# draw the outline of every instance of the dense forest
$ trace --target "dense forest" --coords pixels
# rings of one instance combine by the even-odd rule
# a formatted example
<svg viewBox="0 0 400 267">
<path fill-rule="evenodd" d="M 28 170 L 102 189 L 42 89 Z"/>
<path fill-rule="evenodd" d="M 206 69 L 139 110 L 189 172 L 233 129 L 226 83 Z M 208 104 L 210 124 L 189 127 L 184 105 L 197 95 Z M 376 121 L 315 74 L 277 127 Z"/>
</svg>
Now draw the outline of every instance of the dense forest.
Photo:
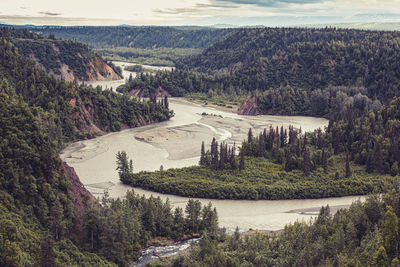
<svg viewBox="0 0 400 267">
<path fill-rule="evenodd" d="M 158 199 L 145 199 L 130 193 L 124 201 L 104 199 L 100 204 L 84 189 L 83 184 L 78 185 L 83 195 L 79 196 L 73 190 L 72 178 L 58 156 L 59 151 L 69 142 L 90 137 L 108 132 L 169 119 L 174 114 L 163 104 L 159 104 L 152 101 L 144 102 L 114 92 L 63 81 L 50 76 L 32 60 L 19 54 L 16 46 L 7 38 L 0 38 L 0 107 L 1 111 L 0 128 L 0 266 L 113 266 L 117 265 L 124 266 L 134 262 L 142 246 L 146 245 L 148 240 L 159 235 L 179 238 L 185 234 L 191 234 L 217 225 L 216 212 L 209 206 L 202 208 L 196 203 L 192 204 L 196 211 L 196 220 L 202 222 L 202 228 L 194 229 L 182 210 L 173 211 L 167 203 L 163 203 Z M 161 229 L 158 212 L 163 212 L 163 220 L 179 220 L 179 229 L 174 229 L 171 224 Z M 115 241 L 116 233 L 128 233 L 133 235 L 124 235 Z M 77 197 L 80 197 L 82 206 L 76 206 Z M 185 212 L 190 215 L 192 209 L 188 207 Z M 157 217 L 151 217 L 154 212 Z"/>
<path fill-rule="evenodd" d="M 236 147 L 229 148 L 213 139 L 210 150 L 206 151 L 203 144 L 201 149 L 199 166 L 153 172 L 126 173 L 120 176 L 122 182 L 152 190 L 191 197 L 200 197 L 226 199 L 273 199 L 318 198 L 351 195 L 361 195 L 390 190 L 399 174 L 400 150 L 400 98 L 394 98 L 392 102 L 380 110 L 357 109 L 350 105 L 344 110 L 333 110 L 330 114 L 334 114 L 326 131 L 319 130 L 303 133 L 299 129 L 269 128 L 258 134 L 254 134 L 249 129 L 248 138 L 241 144 L 239 160 L 235 153 Z"/>
<path fill-rule="evenodd" d="M 153 77 L 140 75 L 128 83 L 124 90 L 161 86 L 175 96 L 180 96 L 190 93 L 200 93 L 207 95 L 212 93 L 245 96 L 251 93 L 257 96 L 260 111 L 265 114 L 308 115 L 329 117 L 328 109 L 339 91 L 355 101 L 368 102 L 375 105 L 386 104 L 395 96 L 399 95 L 400 80 L 398 79 L 400 55 L 398 40 L 400 36 L 399 32 L 383 32 L 352 30 L 321 29 L 259 28 L 261 29 L 241 29 L 208 48 L 198 55 L 186 57 L 176 62 L 177 70 L 172 72 L 161 72 Z"/>
<path fill-rule="evenodd" d="M 286 226 L 282 232 L 270 234 L 257 233 L 252 235 L 242 235 L 237 231 L 222 242 L 223 238 L 204 237 L 201 241 L 199 246 L 193 249 L 190 254 L 178 256 L 170 260 L 159 260 L 148 265 L 151 266 L 225 266 L 229 267 L 244 266 L 282 266 L 286 267 L 293 266 L 299 267 L 308 266 L 374 266 L 378 267 L 399 266 L 399 222 L 400 212 L 399 199 L 400 189 L 397 185 L 390 193 L 382 197 L 376 196 L 369 197 L 365 203 L 355 202 L 348 210 L 342 209 L 332 215 L 329 206 L 321 208 L 319 216 L 309 223 L 299 222 Z"/>
<path fill-rule="evenodd" d="M 59 142 L 66 142 L 99 134 L 103 131 L 117 131 L 124 127 L 133 127 L 153 122 L 167 120 L 174 114 L 164 106 L 151 102 L 143 102 L 109 91 L 102 91 L 100 87 L 93 88 L 83 85 L 73 84 L 58 80 L 54 76 L 49 77 L 46 72 L 38 68 L 33 61 L 18 54 L 18 50 L 12 43 L 5 39 L 0 39 L 0 48 L 2 52 L 0 58 L 0 76 L 2 87 L 0 91 L 9 94 L 15 93 L 23 98 L 29 105 L 45 111 L 41 113 L 50 133 L 50 138 Z"/>
<path fill-rule="evenodd" d="M 40 37 L 27 31 L 3 30 L 0 40 L 0 215 L 0 266 L 128 266 L 137 258 L 141 249 L 154 237 L 182 238 L 186 235 L 203 233 L 200 246 L 168 263 L 180 266 L 399 266 L 399 220 L 400 106 L 398 72 L 398 49 L 399 33 L 327 29 L 244 29 L 240 31 L 157 27 L 34 27 L 45 35 L 61 33 L 80 36 L 94 48 L 105 45 L 141 48 L 158 47 L 203 48 L 217 42 L 201 54 L 176 61 L 178 71 L 141 74 L 119 90 L 144 89 L 151 98 L 146 102 L 107 90 L 66 82 L 49 75 L 31 59 L 30 51 L 39 51 L 52 62 L 47 40 L 57 41 L 54 36 Z M 174 113 L 168 109 L 168 98 L 158 103 L 154 94 L 160 86 L 175 96 L 197 93 L 201 95 L 225 94 L 235 98 L 255 94 L 261 112 L 273 114 L 298 114 L 324 116 L 330 119 L 328 129 L 305 133 L 299 129 L 269 128 L 260 133 L 249 131 L 247 139 L 237 148 L 213 140 L 211 149 L 201 148 L 200 166 L 186 168 L 134 173 L 132 164 L 123 151 L 116 154 L 119 177 L 125 183 L 162 192 L 190 196 L 226 199 L 265 199 L 310 198 L 376 193 L 388 193 L 371 197 L 364 203 L 356 202 L 350 208 L 331 215 L 329 207 L 324 207 L 314 222 L 289 225 L 279 234 L 241 237 L 237 230 L 230 238 L 218 233 L 217 211 L 209 205 L 202 207 L 199 201 L 189 200 L 185 209 L 172 209 L 168 200 L 164 202 L 157 198 L 144 198 L 129 191 L 123 200 L 105 197 L 99 202 L 85 195 L 83 214 L 77 211 L 68 173 L 57 154 L 68 142 L 92 137 L 103 133 L 169 119 Z"/>
<path fill-rule="evenodd" d="M 125 61 L 139 64 L 159 66 L 169 66 L 171 67 L 175 66 L 175 62 L 182 57 L 198 54 L 203 50 L 196 48 L 168 48 L 164 47 L 156 48 L 147 48 L 119 47 L 108 47 L 106 48 L 101 48 L 95 49 L 96 53 L 97 53 L 107 60 L 120 61 Z"/>
<path fill-rule="evenodd" d="M 85 81 L 101 79 L 107 80 L 120 79 L 121 71 L 113 65 L 109 66 L 103 60 L 84 44 L 68 40 L 66 41 L 54 38 L 54 35 L 42 36 L 27 30 L 17 30 L 10 28 L 0 28 L 0 37 L 13 43 L 18 49 L 19 54 L 33 59 L 40 67 L 44 68 L 47 72 L 55 75 L 68 81 Z"/>
<path fill-rule="evenodd" d="M 169 48 L 207 48 L 212 44 L 224 38 L 235 30 L 233 29 L 221 29 L 202 27 L 189 27 L 135 26 L 72 26 L 68 27 L 60 26 L 42 26 L 40 27 L 26 27 L 30 30 L 44 35 L 53 34 L 57 37 L 65 39 L 74 40 L 88 44 L 91 48 L 122 47 L 147 48 L 158 48 L 162 47 Z"/>
</svg>

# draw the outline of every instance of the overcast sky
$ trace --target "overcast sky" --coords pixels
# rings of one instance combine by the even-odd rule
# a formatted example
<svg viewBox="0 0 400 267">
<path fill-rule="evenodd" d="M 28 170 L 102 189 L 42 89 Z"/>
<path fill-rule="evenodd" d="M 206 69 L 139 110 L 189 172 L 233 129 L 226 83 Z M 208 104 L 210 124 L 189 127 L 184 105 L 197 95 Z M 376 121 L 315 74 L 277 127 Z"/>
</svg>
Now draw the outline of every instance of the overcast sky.
<svg viewBox="0 0 400 267">
<path fill-rule="evenodd" d="M 370 21 L 400 21 L 400 0 L 267 0 L 136 0 L 66 0 L 62 1 L 56 0 L 0 0 L 0 22 L 13 24 L 62 25 L 115 25 L 120 24 L 143 25 L 210 25 L 219 23 L 240 25 L 271 24 L 291 24 L 322 22 L 320 23 L 333 22 Z"/>
</svg>

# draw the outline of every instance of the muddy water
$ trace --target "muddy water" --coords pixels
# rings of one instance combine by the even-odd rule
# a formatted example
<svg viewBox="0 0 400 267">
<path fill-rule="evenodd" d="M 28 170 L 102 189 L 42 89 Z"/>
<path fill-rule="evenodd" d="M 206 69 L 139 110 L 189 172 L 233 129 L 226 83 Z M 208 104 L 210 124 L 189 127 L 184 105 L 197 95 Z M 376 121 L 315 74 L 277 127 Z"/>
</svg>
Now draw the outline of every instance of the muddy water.
<svg viewBox="0 0 400 267">
<path fill-rule="evenodd" d="M 174 110 L 175 116 L 169 121 L 110 134 L 93 139 L 74 143 L 65 149 L 61 156 L 67 163 L 75 169 L 85 187 L 96 196 L 101 197 L 106 189 L 111 197 L 123 197 L 131 187 L 121 184 L 117 173 L 115 156 L 118 151 L 125 150 L 133 163 L 135 173 L 146 169 L 151 171 L 160 169 L 161 164 L 164 169 L 190 166 L 198 163 L 201 141 L 209 141 L 214 137 L 218 140 L 238 143 L 245 138 L 250 127 L 257 133 L 265 127 L 281 125 L 285 126 L 292 125 L 307 131 L 327 126 L 328 121 L 320 118 L 293 116 L 262 116 L 252 117 L 221 111 L 191 103 L 181 99 L 170 99 L 170 108 Z M 329 204 L 332 211 L 349 205 L 360 197 L 345 197 L 311 200 L 250 201 L 236 200 L 222 200 L 200 199 L 204 205 L 211 201 L 212 205 L 217 208 L 220 226 L 232 231 L 237 225 L 242 230 L 254 229 L 271 230 L 278 230 L 283 228 L 285 224 L 299 220 L 308 220 L 317 214 L 320 207 Z M 141 189 L 135 188 L 136 193 L 168 199 L 174 207 L 185 207 L 188 198 L 157 193 Z M 203 113 L 212 114 L 204 117 Z"/>
<path fill-rule="evenodd" d="M 119 61 L 112 61 L 113 64 L 120 67 L 122 71 L 122 75 L 124 78 L 119 80 L 109 81 L 101 81 L 89 82 L 87 83 L 91 85 L 94 87 L 98 86 L 102 86 L 105 89 L 109 89 L 113 88 L 114 90 L 119 86 L 125 83 L 125 79 L 127 79 L 131 73 L 133 77 L 136 77 L 137 72 L 130 72 L 125 70 L 125 67 L 129 66 L 138 65 L 138 64 Z M 142 65 L 144 68 L 156 70 L 171 70 L 172 68 L 173 67 L 154 66 Z"/>
</svg>

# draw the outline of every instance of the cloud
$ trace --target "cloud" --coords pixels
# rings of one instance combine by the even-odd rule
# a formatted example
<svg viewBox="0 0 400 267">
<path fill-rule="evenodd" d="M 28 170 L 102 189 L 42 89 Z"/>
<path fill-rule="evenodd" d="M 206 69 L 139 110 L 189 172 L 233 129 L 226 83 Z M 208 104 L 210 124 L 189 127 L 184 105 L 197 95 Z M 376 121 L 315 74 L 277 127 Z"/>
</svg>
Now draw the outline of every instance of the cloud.
<svg viewBox="0 0 400 267">
<path fill-rule="evenodd" d="M 198 15 L 206 13 L 208 11 L 212 10 L 216 10 L 228 8 L 237 8 L 238 6 L 234 4 L 228 3 L 218 3 L 210 4 L 198 3 L 192 7 L 178 8 L 154 9 L 152 11 L 155 13 L 162 15 Z"/>
<path fill-rule="evenodd" d="M 250 5 L 264 7 L 281 7 L 293 4 L 298 5 L 310 4 L 321 3 L 325 2 L 325 0 L 213 0 L 213 2 L 218 3 L 228 3 L 238 5 Z"/>
<path fill-rule="evenodd" d="M 58 13 L 46 11 L 44 12 L 40 12 L 38 13 L 44 15 L 49 16 L 60 16 L 61 14 L 62 13 Z"/>
</svg>

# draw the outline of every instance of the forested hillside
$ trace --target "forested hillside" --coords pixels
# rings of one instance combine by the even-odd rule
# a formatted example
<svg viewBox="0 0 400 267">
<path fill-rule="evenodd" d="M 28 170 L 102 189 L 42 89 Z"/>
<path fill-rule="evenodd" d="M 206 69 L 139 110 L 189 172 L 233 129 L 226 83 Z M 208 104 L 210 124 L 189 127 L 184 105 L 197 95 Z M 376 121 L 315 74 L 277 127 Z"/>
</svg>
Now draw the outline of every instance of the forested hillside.
<svg viewBox="0 0 400 267">
<path fill-rule="evenodd" d="M 176 63 L 177 71 L 160 73 L 152 77 L 140 75 L 128 83 L 124 90 L 161 86 L 175 96 L 181 96 L 187 93 L 199 92 L 205 95 L 231 95 L 233 100 L 238 95 L 248 95 L 251 91 L 256 96 L 261 113 L 270 114 L 330 116 L 329 111 L 337 95 L 344 94 L 350 102 L 367 102 L 375 105 L 386 104 L 395 96 L 400 95 L 400 63 L 399 32 L 385 32 L 333 29 L 256 28 L 258 29 L 241 29 L 208 48 L 198 55 L 186 57 Z"/>
<path fill-rule="evenodd" d="M 96 135 L 106 132 L 119 130 L 124 127 L 132 127 L 169 119 L 172 114 L 166 107 L 150 102 L 142 102 L 107 90 L 103 91 L 99 88 L 93 88 L 82 85 L 67 83 L 47 75 L 45 71 L 39 69 L 33 61 L 18 54 L 17 49 L 8 39 L 0 39 L 0 48 L 2 52 L 0 56 L 0 76 L 2 87 L 0 91 L 9 94 L 15 93 L 23 98 L 29 105 L 44 111 L 42 119 L 49 129 L 51 139 L 61 143 Z"/>
<path fill-rule="evenodd" d="M 399 202 L 400 188 L 396 187 L 391 193 L 382 197 L 372 196 L 364 203 L 356 202 L 347 210 L 341 210 L 332 216 L 329 206 L 321 208 L 320 213 L 313 222 L 296 222 L 291 225 L 287 225 L 281 233 L 266 234 L 258 233 L 242 237 L 238 231 L 221 243 L 212 238 L 202 238 L 199 247 L 192 250 L 190 254 L 177 257 L 171 262 L 158 261 L 149 266 L 203 266 L 207 267 L 222 266 L 230 267 L 243 266 L 293 266 L 297 267 L 312 266 L 374 266 L 378 267 L 399 266 L 398 252 L 399 242 L 399 219 L 400 215 Z"/>
<path fill-rule="evenodd" d="M 30 59 L 20 55 L 14 44 L 5 38 L 0 38 L 0 45 L 0 133 L 0 266 L 127 266 L 135 261 L 139 255 L 141 249 L 150 239 L 158 236 L 178 238 L 205 230 L 215 232 L 218 226 L 216 211 L 210 206 L 201 207 L 200 201 L 191 201 L 184 211 L 180 209 L 173 210 L 168 203 L 154 198 L 146 199 L 130 192 L 123 201 L 119 199 L 111 200 L 105 196 L 99 204 L 83 187 L 73 170 L 61 161 L 57 154 L 66 142 L 87 138 L 97 134 L 168 119 L 173 115 L 165 105 L 150 102 L 142 102 L 113 92 L 66 82 L 49 76 Z"/>
<path fill-rule="evenodd" d="M 9 28 L 0 28 L 0 38 L 4 38 L 13 43 L 18 48 L 18 52 L 22 55 L 32 59 L 41 67 L 47 71 L 47 73 L 52 74 L 67 81 L 86 81 L 109 80 L 114 80 L 121 79 L 120 72 L 121 71 L 107 64 L 86 45 L 72 41 L 67 41 L 56 39 L 53 34 L 47 37 L 37 35 L 27 30 L 16 30 Z"/>
<path fill-rule="evenodd" d="M 167 48 L 205 48 L 222 39 L 235 30 L 233 29 L 223 29 L 192 27 L 171 27 L 149 26 L 83 26 L 70 27 L 50 26 L 44 26 L 42 27 L 31 27 L 27 29 L 46 35 L 52 34 L 60 38 L 74 40 L 85 43 L 94 48 L 117 47 L 152 48 L 166 47 Z"/>
</svg>

